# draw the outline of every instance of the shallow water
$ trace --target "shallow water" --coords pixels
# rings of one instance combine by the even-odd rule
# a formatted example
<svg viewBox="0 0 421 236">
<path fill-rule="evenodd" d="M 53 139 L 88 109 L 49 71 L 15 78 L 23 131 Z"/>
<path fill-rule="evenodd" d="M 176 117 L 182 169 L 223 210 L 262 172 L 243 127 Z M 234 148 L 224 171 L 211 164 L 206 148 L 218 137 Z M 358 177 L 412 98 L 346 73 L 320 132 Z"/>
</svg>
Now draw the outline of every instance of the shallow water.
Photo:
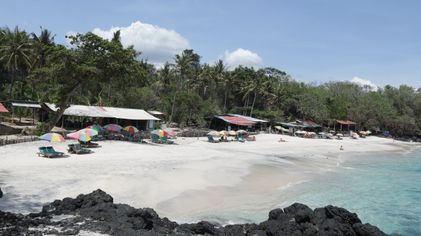
<svg viewBox="0 0 421 236">
<path fill-rule="evenodd" d="M 340 206 L 357 213 L 363 222 L 368 222 L 377 226 L 385 232 L 390 234 L 395 233 L 403 235 L 421 235 L 421 149 L 404 154 L 367 154 L 363 156 L 353 158 L 349 161 L 342 163 L 336 170 L 313 181 L 286 190 L 281 198 L 286 200 L 279 205 L 285 206 L 295 201 L 304 203 L 312 207 L 318 207 L 330 204 Z"/>
</svg>

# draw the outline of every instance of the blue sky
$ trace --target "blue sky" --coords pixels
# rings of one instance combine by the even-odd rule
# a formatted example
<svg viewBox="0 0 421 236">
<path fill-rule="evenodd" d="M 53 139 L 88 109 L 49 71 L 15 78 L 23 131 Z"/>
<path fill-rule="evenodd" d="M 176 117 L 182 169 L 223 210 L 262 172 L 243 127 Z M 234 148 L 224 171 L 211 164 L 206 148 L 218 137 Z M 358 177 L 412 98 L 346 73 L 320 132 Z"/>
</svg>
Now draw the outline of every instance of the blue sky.
<svg viewBox="0 0 421 236">
<path fill-rule="evenodd" d="M 30 1 L 2 1 L 0 11 L 0 25 L 12 27 L 18 25 L 28 31 L 39 32 L 39 25 L 56 33 L 57 42 L 66 43 L 64 35 L 70 32 L 85 32 L 97 29 L 104 38 L 113 26 L 127 29 L 126 42 L 133 42 L 138 49 L 144 49 L 147 57 L 157 64 L 171 58 L 170 54 L 184 47 L 190 47 L 202 56 L 202 61 L 211 63 L 220 58 L 228 60 L 232 65 L 239 64 L 276 67 L 289 73 L 297 80 L 318 83 L 331 80 L 350 80 L 355 77 L 370 81 L 380 86 L 406 84 L 416 87 L 421 87 L 421 16 L 421 1 L 373 0 L 363 0 L 345 1 L 337 0 L 277 1 L 251 0 L 233 1 L 175 0 L 87 1 L 54 1 L 50 0 Z M 154 42 L 164 46 L 159 48 Z M 137 25 L 131 24 L 138 21 Z"/>
</svg>

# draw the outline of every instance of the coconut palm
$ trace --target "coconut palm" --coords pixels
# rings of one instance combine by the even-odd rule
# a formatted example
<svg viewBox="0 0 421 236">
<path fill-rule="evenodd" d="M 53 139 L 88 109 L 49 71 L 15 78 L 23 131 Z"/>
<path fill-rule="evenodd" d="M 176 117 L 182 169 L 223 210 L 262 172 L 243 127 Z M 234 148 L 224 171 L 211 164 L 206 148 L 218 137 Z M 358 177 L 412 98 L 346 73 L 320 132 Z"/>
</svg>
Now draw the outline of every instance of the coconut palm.
<svg viewBox="0 0 421 236">
<path fill-rule="evenodd" d="M 18 27 L 15 27 L 13 31 L 9 28 L 5 28 L 2 32 L 2 43 L 0 46 L 0 60 L 4 65 L 6 70 L 11 73 L 10 89 L 9 94 L 10 98 L 13 98 L 13 87 L 15 79 L 19 75 L 23 75 L 27 70 L 31 68 L 32 62 L 31 64 L 32 44 L 27 34 L 25 31 L 21 31 Z"/>
</svg>

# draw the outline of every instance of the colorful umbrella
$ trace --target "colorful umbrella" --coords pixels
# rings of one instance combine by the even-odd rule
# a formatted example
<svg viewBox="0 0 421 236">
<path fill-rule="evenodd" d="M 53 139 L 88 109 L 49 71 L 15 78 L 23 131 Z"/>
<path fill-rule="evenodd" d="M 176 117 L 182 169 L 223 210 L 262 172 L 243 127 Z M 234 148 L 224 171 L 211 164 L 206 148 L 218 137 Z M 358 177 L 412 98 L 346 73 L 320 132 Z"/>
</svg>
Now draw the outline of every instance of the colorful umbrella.
<svg viewBox="0 0 421 236">
<path fill-rule="evenodd" d="M 160 129 L 159 130 L 157 129 L 158 130 L 154 130 L 150 133 L 156 135 L 160 137 L 168 137 L 166 138 L 170 137 L 169 133 L 164 130 Z"/>
<path fill-rule="evenodd" d="M 237 130 L 237 134 L 245 134 L 248 132 L 245 130 Z"/>
<path fill-rule="evenodd" d="M 87 132 L 83 132 L 77 131 L 78 132 L 74 132 L 67 135 L 67 137 L 73 139 L 81 141 L 86 142 L 90 141 L 92 138 Z"/>
<path fill-rule="evenodd" d="M 169 135 L 170 137 L 174 138 L 178 135 L 177 134 L 173 129 L 167 128 L 163 130 L 166 131 Z"/>
<path fill-rule="evenodd" d="M 132 126 L 127 126 L 123 128 L 123 130 L 131 134 L 138 133 L 139 131 L 136 127 Z"/>
<path fill-rule="evenodd" d="M 93 129 L 99 132 L 103 131 L 105 129 L 103 127 L 97 124 L 94 124 L 87 127 L 88 128 Z"/>
<path fill-rule="evenodd" d="M 65 140 L 63 136 L 59 134 L 55 133 L 47 133 L 43 135 L 38 138 L 40 139 L 52 142 L 65 142 Z"/>
<path fill-rule="evenodd" d="M 94 129 L 89 128 L 86 128 L 81 130 L 77 131 L 79 132 L 83 132 L 87 134 L 92 137 L 93 136 L 94 136 L 98 135 L 98 131 Z"/>
<path fill-rule="evenodd" d="M 112 132 L 120 132 L 122 128 L 120 125 L 116 124 L 107 124 L 109 125 L 105 125 L 104 128 L 109 131 Z"/>
</svg>

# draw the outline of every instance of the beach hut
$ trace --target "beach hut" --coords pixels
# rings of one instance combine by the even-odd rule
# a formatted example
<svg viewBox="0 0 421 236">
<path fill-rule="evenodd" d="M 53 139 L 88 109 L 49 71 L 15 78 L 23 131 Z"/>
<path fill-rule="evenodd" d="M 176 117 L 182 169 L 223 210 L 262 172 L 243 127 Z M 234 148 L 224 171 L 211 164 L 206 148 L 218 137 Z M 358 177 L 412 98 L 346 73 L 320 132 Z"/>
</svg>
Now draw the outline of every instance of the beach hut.
<svg viewBox="0 0 421 236">
<path fill-rule="evenodd" d="M 356 131 L 356 123 L 352 121 L 348 120 L 336 120 L 335 129 L 338 132 L 345 132 L 349 133 L 351 131 Z"/>
<path fill-rule="evenodd" d="M 0 102 L 0 113 L 8 113 L 9 112 L 4 105 Z"/>
</svg>

